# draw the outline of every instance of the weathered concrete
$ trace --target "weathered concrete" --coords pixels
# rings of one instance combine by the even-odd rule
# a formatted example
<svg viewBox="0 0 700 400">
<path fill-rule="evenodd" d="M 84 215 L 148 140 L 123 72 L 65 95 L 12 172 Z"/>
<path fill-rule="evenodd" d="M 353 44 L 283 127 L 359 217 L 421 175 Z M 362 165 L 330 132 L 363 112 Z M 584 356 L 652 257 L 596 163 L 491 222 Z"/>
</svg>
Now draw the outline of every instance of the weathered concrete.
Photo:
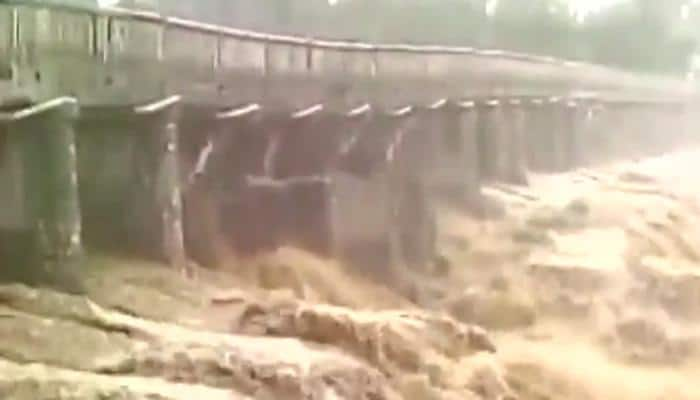
<svg viewBox="0 0 700 400">
<path fill-rule="evenodd" d="M 81 290 L 76 269 L 82 257 L 81 220 L 77 189 L 76 150 L 73 125 L 78 112 L 77 102 L 71 98 L 61 98 L 43 104 L 0 115 L 0 123 L 5 125 L 4 138 L 15 145 L 6 149 L 5 182 L 10 189 L 8 198 L 13 199 L 18 212 L 13 218 L 8 218 L 1 222 L 0 229 L 4 240 L 9 242 L 2 245 L 2 275 L 31 284 L 49 284 L 74 293 Z"/>
<path fill-rule="evenodd" d="M 506 126 L 506 144 L 503 150 L 507 155 L 507 165 L 503 178 L 505 182 L 520 185 L 527 185 L 528 181 L 527 172 L 528 174 L 526 139 L 526 109 L 521 99 L 504 99 L 502 108 L 504 121 Z"/>
<path fill-rule="evenodd" d="M 501 150 L 505 139 L 504 125 L 499 106 L 499 100 L 477 101 L 477 120 L 476 127 L 477 133 L 481 176 L 484 181 L 493 181 L 498 180 L 506 174 L 507 166 L 507 154 Z"/>
<path fill-rule="evenodd" d="M 80 178 L 80 192 L 83 205 L 85 232 L 88 246 L 96 248 L 132 252 L 141 256 L 167 261 L 178 268 L 184 268 L 186 263 L 183 244 L 177 137 L 177 104 L 180 99 L 175 97 L 143 106 L 103 107 L 92 107 L 84 110 L 81 118 L 78 143 Z"/>
<path fill-rule="evenodd" d="M 83 105 L 113 103 L 142 103 L 166 93 L 178 93 L 196 101 L 215 103 L 221 106 L 251 102 L 279 103 L 296 108 L 341 97 L 361 102 L 371 100 L 385 105 L 398 106 L 410 101 L 423 104 L 441 98 L 461 99 L 466 97 L 517 94 L 550 96 L 571 94 L 574 89 L 603 93 L 622 93 L 637 97 L 686 96 L 694 94 L 694 88 L 679 79 L 639 75 L 600 66 L 504 51 L 434 46 L 385 45 L 317 40 L 242 31 L 160 16 L 117 9 L 81 9 L 40 2 L 14 0 L 0 3 L 0 65 L 11 65 L 12 87 L 36 101 L 70 93 L 78 97 Z M 62 34 L 70 26 L 70 35 Z"/>
<path fill-rule="evenodd" d="M 0 62 L 0 74 L 5 64 L 11 65 L 11 93 L 38 100 L 72 92 L 80 101 L 84 110 L 78 142 L 80 198 L 88 246 L 166 260 L 185 269 L 187 254 L 206 266 L 220 264 L 228 251 L 250 254 L 290 244 L 373 268 L 406 264 L 420 268 L 435 258 L 435 207 L 441 200 L 483 213 L 481 185 L 496 182 L 528 184 L 528 172 L 558 173 L 583 165 L 661 153 L 693 142 L 690 108 L 696 91 L 679 80 L 644 77 L 591 65 L 511 53 L 458 48 L 377 45 L 319 41 L 224 29 L 180 20 L 116 10 L 91 12 L 21 2 L 2 2 L 0 10 Z M 13 212 L 0 212 L 0 231 L 11 243 L 32 232 L 22 194 L 36 190 L 43 180 L 20 181 L 19 175 L 26 174 L 14 148 L 22 142 L 15 133 L 0 133 L 0 183 L 12 188 L 0 196 Z M 51 146 L 69 146 L 67 134 L 57 136 Z M 56 204 L 59 213 L 78 214 L 63 203 Z M 0 244 L 0 253 L 23 247 Z M 159 103 L 148 103 L 169 94 L 179 94 Z M 71 27 L 71 35 L 58 34 Z M 37 253 L 28 248 L 19 253 Z"/>
</svg>

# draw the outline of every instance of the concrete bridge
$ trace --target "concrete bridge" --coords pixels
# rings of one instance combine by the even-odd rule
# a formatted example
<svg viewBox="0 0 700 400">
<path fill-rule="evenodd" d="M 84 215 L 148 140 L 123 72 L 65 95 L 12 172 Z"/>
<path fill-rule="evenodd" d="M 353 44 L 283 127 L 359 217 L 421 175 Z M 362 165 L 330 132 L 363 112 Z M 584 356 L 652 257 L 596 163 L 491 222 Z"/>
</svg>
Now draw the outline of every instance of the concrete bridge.
<svg viewBox="0 0 700 400">
<path fill-rule="evenodd" d="M 0 1 L 0 184 L 0 270 L 15 279 L 53 283 L 69 290 L 78 287 L 70 270 L 79 264 L 85 249 L 124 252 L 167 261 L 184 270 L 188 256 L 206 265 L 217 265 L 230 252 L 248 254 L 291 243 L 325 256 L 336 257 L 385 279 L 391 279 L 396 266 L 424 267 L 435 257 L 435 202 L 448 201 L 472 213 L 489 214 L 480 194 L 481 186 L 494 181 L 527 185 L 529 172 L 554 173 L 589 164 L 668 151 L 698 142 L 696 89 L 681 79 L 636 74 L 590 64 L 491 50 L 432 46 L 382 45 L 325 41 L 241 31 L 156 15 L 116 9 L 94 10 L 47 5 L 37 1 Z"/>
</svg>

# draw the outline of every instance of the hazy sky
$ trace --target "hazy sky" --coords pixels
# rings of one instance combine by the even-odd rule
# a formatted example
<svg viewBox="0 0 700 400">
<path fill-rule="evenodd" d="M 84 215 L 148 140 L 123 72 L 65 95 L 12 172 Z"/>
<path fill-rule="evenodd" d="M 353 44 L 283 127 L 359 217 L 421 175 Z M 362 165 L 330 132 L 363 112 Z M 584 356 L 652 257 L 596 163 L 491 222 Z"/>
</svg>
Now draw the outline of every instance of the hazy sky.
<svg viewBox="0 0 700 400">
<path fill-rule="evenodd" d="M 603 8 L 619 2 L 621 0 L 567 0 L 571 3 L 578 13 L 587 14 L 597 11 Z M 658 1 L 664 1 L 660 0 Z"/>
<path fill-rule="evenodd" d="M 597 11 L 605 7 L 610 5 L 625 0 L 566 0 L 571 3 L 576 10 L 577 14 L 584 15 Z M 98 0 L 98 3 L 103 6 L 114 5 L 119 0 Z M 329 3 L 334 4 L 339 0 L 329 0 Z"/>
</svg>

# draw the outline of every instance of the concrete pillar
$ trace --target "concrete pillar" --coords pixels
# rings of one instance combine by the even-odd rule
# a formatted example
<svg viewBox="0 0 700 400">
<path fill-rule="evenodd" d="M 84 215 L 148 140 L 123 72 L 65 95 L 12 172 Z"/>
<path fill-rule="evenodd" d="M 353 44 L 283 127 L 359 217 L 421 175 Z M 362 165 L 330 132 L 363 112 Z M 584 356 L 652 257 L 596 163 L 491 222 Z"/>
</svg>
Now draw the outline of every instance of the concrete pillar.
<svg viewBox="0 0 700 400">
<path fill-rule="evenodd" d="M 567 163 L 570 129 L 572 120 L 567 108 L 563 106 L 563 99 L 557 97 L 546 99 L 535 99 L 528 111 L 528 128 L 527 136 L 529 144 L 528 157 L 532 170 L 545 173 L 561 172 L 565 170 Z"/>
<path fill-rule="evenodd" d="M 576 104 L 578 119 L 578 123 L 574 138 L 574 154 L 573 159 L 575 167 L 587 167 L 594 163 L 596 158 L 596 154 L 599 150 L 595 141 L 597 132 L 599 129 L 599 122 L 601 118 L 602 108 L 597 105 L 594 101 L 588 100 L 576 100 Z"/>
<path fill-rule="evenodd" d="M 410 142 L 405 148 L 408 133 L 414 135 L 423 134 L 414 125 L 416 116 L 411 109 L 387 111 L 372 108 L 371 112 L 365 113 L 353 123 L 351 129 L 362 129 L 347 145 L 348 149 L 338 167 L 333 169 L 333 232 L 336 254 L 342 260 L 356 268 L 362 273 L 388 284 L 394 284 L 401 275 L 398 268 L 417 261 L 409 251 L 422 256 L 424 249 L 421 238 L 425 238 L 424 220 L 425 210 L 413 208 L 406 187 L 422 183 L 417 174 L 420 170 L 413 161 L 417 153 L 410 151 L 418 148 Z"/>
<path fill-rule="evenodd" d="M 521 185 L 528 185 L 527 166 L 527 149 L 525 141 L 526 130 L 525 111 L 523 103 L 520 99 L 512 99 L 503 103 L 503 113 L 505 128 L 504 138 L 506 143 L 503 150 L 507 153 L 506 159 L 507 163 L 503 178 L 505 182 Z"/>
<path fill-rule="evenodd" d="M 622 102 L 615 107 L 615 112 L 617 115 L 616 124 L 612 126 L 610 133 L 613 144 L 613 150 L 612 161 L 615 162 L 641 157 L 643 153 L 639 148 L 638 137 L 648 135 L 651 130 L 649 126 L 642 128 L 636 125 L 642 108 L 641 105 L 633 102 Z"/>
<path fill-rule="evenodd" d="M 623 108 L 624 130 L 619 139 L 619 144 L 621 152 L 619 156 L 619 160 L 633 159 L 646 157 L 652 155 L 660 150 L 653 145 L 658 126 L 661 121 L 657 118 L 656 110 L 653 105 L 642 102 L 631 102 Z"/>
<path fill-rule="evenodd" d="M 179 169 L 177 121 L 179 117 L 179 96 L 174 96 L 157 102 L 141 106 L 126 105 L 118 106 L 109 105 L 84 108 L 82 115 L 78 149 L 81 199 L 85 206 L 84 214 L 88 244 L 104 251 L 124 252 L 169 263 L 183 272 L 187 265 L 183 243 L 182 210 Z"/>
<path fill-rule="evenodd" d="M 689 118 L 688 137 L 689 142 L 692 146 L 696 146 L 700 145 L 700 101 L 693 99 L 689 101 L 688 109 L 688 120 Z"/>
<path fill-rule="evenodd" d="M 435 110 L 392 111 L 380 118 L 390 120 L 388 127 L 395 135 L 386 157 L 395 159 L 389 164 L 390 188 L 390 235 L 392 246 L 392 259 L 411 268 L 419 270 L 426 268 L 434 259 L 436 254 L 437 234 L 435 182 L 437 167 L 440 163 L 445 135 L 452 135 L 455 131 L 447 132 L 446 129 L 455 129 L 450 124 L 456 122 L 445 114 L 446 109 Z"/>
<path fill-rule="evenodd" d="M 508 167 L 508 152 L 504 151 L 506 133 L 504 127 L 504 122 L 501 107 L 501 102 L 498 100 L 477 101 L 477 119 L 476 126 L 479 155 L 479 168 L 482 173 L 482 180 L 485 182 L 500 181 L 507 175 Z"/>
<path fill-rule="evenodd" d="M 547 128 L 547 122 L 543 99 L 532 99 L 523 103 L 525 113 L 524 134 L 525 142 L 526 162 L 529 170 L 534 171 L 542 171 L 543 167 L 541 139 L 542 134 Z"/>
<path fill-rule="evenodd" d="M 676 105 L 677 109 L 677 128 L 678 132 L 672 144 L 674 150 L 678 149 L 681 150 L 688 144 L 688 127 L 689 129 L 688 120 L 688 105 L 685 101 L 681 101 Z"/>
<path fill-rule="evenodd" d="M 680 109 L 681 129 L 682 132 L 680 136 L 679 141 L 676 145 L 681 150 L 694 145 L 693 137 L 693 133 L 695 129 L 694 120 L 694 108 L 692 100 L 685 100 L 679 105 Z"/>
<path fill-rule="evenodd" d="M 658 156 L 670 150 L 674 147 L 674 143 L 678 138 L 678 126 L 676 119 L 679 115 L 668 114 L 670 110 L 668 104 L 650 102 L 637 105 L 637 110 L 634 114 L 636 131 L 633 133 L 636 138 L 639 145 L 637 156 L 640 157 Z"/>
<path fill-rule="evenodd" d="M 687 132 L 687 126 L 686 105 L 682 102 L 674 102 L 666 105 L 668 112 L 667 116 L 668 126 L 667 130 L 670 140 L 667 140 L 667 151 L 674 151 L 683 148 L 686 142 Z M 659 143 L 661 143 L 661 131 L 656 136 Z"/>
<path fill-rule="evenodd" d="M 471 101 L 467 101 L 456 104 L 458 114 L 461 144 L 461 161 L 460 166 L 462 173 L 463 186 L 464 190 L 462 200 L 467 210 L 480 214 L 482 213 L 483 200 L 482 195 L 482 172 L 480 162 L 480 157 L 478 133 L 478 112 L 475 102 Z"/>
<path fill-rule="evenodd" d="M 150 238 L 143 237 L 144 240 L 156 240 L 157 253 L 173 267 L 184 273 L 187 269 L 187 259 L 184 246 L 182 212 L 182 201 L 179 170 L 178 151 L 178 127 L 180 96 L 174 96 L 157 102 L 135 108 L 136 116 L 142 118 L 142 125 L 145 129 L 145 136 L 152 136 L 144 142 L 146 152 L 141 153 L 141 157 L 150 157 L 150 160 L 140 159 L 148 165 L 150 175 L 144 182 L 154 208 L 156 226 L 143 226 L 152 223 L 148 219 L 141 221 L 141 228 L 138 232 L 151 232 L 155 235 Z"/>
<path fill-rule="evenodd" d="M 564 172 L 569 168 L 571 153 L 571 143 L 576 124 L 576 116 L 575 109 L 568 107 L 565 99 L 558 97 L 553 97 L 549 99 L 548 107 L 551 117 L 551 128 L 546 134 L 545 138 L 549 143 L 545 146 L 548 150 L 547 165 L 548 172 Z"/>
<path fill-rule="evenodd" d="M 697 146 L 700 142 L 699 138 L 700 130 L 700 108 L 696 99 L 689 99 L 686 105 L 686 138 L 688 147 L 692 147 Z"/>
<path fill-rule="evenodd" d="M 575 100 L 564 100 L 561 105 L 563 109 L 565 121 L 564 126 L 565 129 L 560 133 L 561 137 L 561 163 L 560 167 L 562 171 L 569 171 L 579 166 L 580 162 L 582 125 L 583 119 L 581 113 L 581 109 Z"/>
<path fill-rule="evenodd" d="M 407 143 L 413 155 L 412 160 L 405 164 L 405 168 L 412 168 L 428 185 L 432 194 L 441 200 L 446 201 L 460 207 L 464 206 L 469 194 L 479 186 L 478 171 L 471 166 L 476 163 L 476 154 L 473 127 L 473 103 L 465 104 L 455 104 L 446 100 L 442 100 L 423 110 L 416 117 L 420 119 L 419 128 L 420 132 L 409 135 Z M 472 118 L 467 118 L 466 114 L 470 114 Z M 414 167 L 419 164 L 419 168 Z"/>
<path fill-rule="evenodd" d="M 24 200 L 33 243 L 27 249 L 35 254 L 30 265 L 14 265 L 9 267 L 21 269 L 16 275 L 23 283 L 52 286 L 71 293 L 81 293 L 83 288 L 79 274 L 79 265 L 83 256 L 80 209 L 77 186 L 76 155 L 74 124 L 79 111 L 77 100 L 70 98 L 61 98 L 8 114 L 0 114 L 0 121 L 9 125 L 8 129 L 21 137 L 21 154 L 24 179 Z"/>
<path fill-rule="evenodd" d="M 598 163 L 606 164 L 612 162 L 617 158 L 618 149 L 617 142 L 622 132 L 624 132 L 624 125 L 621 110 L 621 105 L 615 102 L 607 101 L 603 105 L 603 110 L 600 116 L 598 127 L 596 131 L 596 140 L 599 150 L 598 156 L 596 158 Z"/>
<path fill-rule="evenodd" d="M 261 107 L 255 104 L 218 111 L 210 109 L 202 110 L 185 110 L 179 138 L 181 171 L 186 175 L 182 189 L 183 199 L 183 219 L 186 254 L 203 266 L 213 268 L 223 267 L 234 255 L 234 248 L 231 235 L 226 235 L 226 221 L 222 206 L 239 188 L 236 182 L 241 182 L 241 157 L 231 151 L 239 150 L 246 141 L 240 137 L 247 135 L 251 130 L 262 131 L 263 127 L 256 119 L 260 115 Z M 222 177 L 220 173 L 221 163 L 227 161 L 227 177 Z M 246 151 L 254 153 L 260 151 L 259 146 L 248 144 Z"/>
</svg>

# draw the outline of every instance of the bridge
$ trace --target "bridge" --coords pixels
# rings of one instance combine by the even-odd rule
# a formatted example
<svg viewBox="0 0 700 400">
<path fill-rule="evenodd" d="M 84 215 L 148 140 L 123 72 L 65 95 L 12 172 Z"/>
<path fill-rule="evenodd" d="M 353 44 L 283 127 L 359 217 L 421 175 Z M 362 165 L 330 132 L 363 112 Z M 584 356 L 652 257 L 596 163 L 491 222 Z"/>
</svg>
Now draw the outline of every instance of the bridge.
<svg viewBox="0 0 700 400">
<path fill-rule="evenodd" d="M 485 217 L 492 211 L 481 195 L 482 186 L 496 181 L 527 185 L 529 173 L 552 173 L 610 160 L 656 154 L 697 143 L 697 90 L 690 82 L 674 78 L 639 74 L 591 64 L 502 51 L 467 48 L 356 43 L 283 36 L 238 30 L 131 10 L 74 8 L 35 1 L 0 1 L 0 263 L 35 267 L 2 269 L 31 275 L 11 279 L 50 281 L 64 288 L 75 284 L 60 282 L 80 263 L 85 249 L 119 251 L 165 260 L 185 271 L 188 257 L 207 265 L 219 265 L 229 252 L 249 254 L 291 244 L 350 263 L 384 279 L 391 278 L 397 266 L 422 267 L 435 258 L 435 204 L 444 201 Z M 39 271 L 64 271 L 60 278 Z"/>
</svg>

